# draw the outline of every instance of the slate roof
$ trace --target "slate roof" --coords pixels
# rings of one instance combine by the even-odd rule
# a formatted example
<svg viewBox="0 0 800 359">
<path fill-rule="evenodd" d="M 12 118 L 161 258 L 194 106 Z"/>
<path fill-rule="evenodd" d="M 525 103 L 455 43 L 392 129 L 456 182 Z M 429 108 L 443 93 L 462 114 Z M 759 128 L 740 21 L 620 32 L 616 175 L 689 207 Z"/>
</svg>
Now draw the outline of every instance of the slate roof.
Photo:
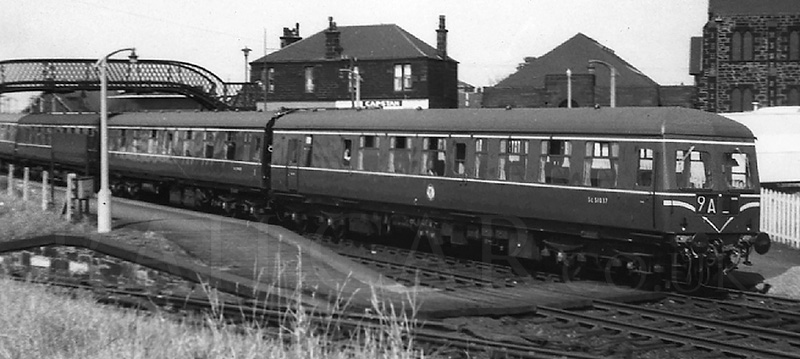
<svg viewBox="0 0 800 359">
<path fill-rule="evenodd" d="M 709 13 L 722 16 L 739 15 L 774 14 L 800 14 L 800 1 L 796 0 L 709 0 Z"/>
<path fill-rule="evenodd" d="M 351 26 L 337 26 L 340 33 L 340 45 L 343 49 L 342 56 L 362 60 L 406 59 L 419 58 L 441 59 L 436 49 L 395 24 L 381 24 L 379 25 Z M 254 61 L 255 62 L 294 62 L 325 61 L 326 43 L 326 30 L 323 30 Z M 453 61 L 448 55 L 448 60 Z"/>
<path fill-rule="evenodd" d="M 568 68 L 575 74 L 587 74 L 588 59 L 594 59 L 604 61 L 615 67 L 618 73 L 616 80 L 616 87 L 647 87 L 658 86 L 658 84 L 627 62 L 618 56 L 611 50 L 585 35 L 579 33 L 544 55 L 529 62 L 525 66 L 498 83 L 495 87 L 530 87 L 543 88 L 546 74 L 564 74 Z M 596 80 L 597 86 L 608 87 L 610 82 L 607 69 L 602 65 L 595 66 L 597 75 Z"/>
</svg>

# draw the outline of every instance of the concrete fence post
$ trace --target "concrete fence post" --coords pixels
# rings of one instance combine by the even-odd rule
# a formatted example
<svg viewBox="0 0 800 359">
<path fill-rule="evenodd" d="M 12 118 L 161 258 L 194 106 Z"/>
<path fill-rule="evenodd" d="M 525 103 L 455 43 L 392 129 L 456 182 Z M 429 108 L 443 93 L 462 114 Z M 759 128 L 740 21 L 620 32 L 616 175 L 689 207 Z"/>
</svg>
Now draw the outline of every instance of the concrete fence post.
<svg viewBox="0 0 800 359">
<path fill-rule="evenodd" d="M 9 163 L 8 170 L 7 193 L 9 197 L 13 196 L 14 183 L 14 179 L 13 175 L 14 171 L 14 165 Z"/>
<path fill-rule="evenodd" d="M 29 200 L 30 168 L 28 167 L 24 167 L 23 176 L 23 201 L 27 202 Z"/>
<path fill-rule="evenodd" d="M 65 193 L 65 208 L 63 212 L 68 220 L 72 220 L 73 216 L 73 202 L 74 190 L 76 175 L 75 173 L 69 173 L 67 176 L 67 187 Z"/>
<path fill-rule="evenodd" d="M 48 208 L 48 180 L 49 174 L 47 171 L 43 171 L 42 174 L 41 198 L 41 207 L 43 211 L 47 210 Z"/>
</svg>

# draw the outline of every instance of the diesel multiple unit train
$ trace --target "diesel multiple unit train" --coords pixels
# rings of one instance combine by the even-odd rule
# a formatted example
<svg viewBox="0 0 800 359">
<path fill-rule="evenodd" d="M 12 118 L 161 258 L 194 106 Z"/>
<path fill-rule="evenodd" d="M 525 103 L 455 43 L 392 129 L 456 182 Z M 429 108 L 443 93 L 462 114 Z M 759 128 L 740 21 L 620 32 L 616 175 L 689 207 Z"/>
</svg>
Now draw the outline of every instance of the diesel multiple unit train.
<svg viewBox="0 0 800 359">
<path fill-rule="evenodd" d="M 681 108 L 580 108 L 556 109 L 301 110 L 278 112 L 157 112 L 113 114 L 109 119 L 108 137 L 112 194 L 133 197 L 147 191 L 165 202 L 190 207 L 211 207 L 232 213 L 274 218 L 297 227 L 324 227 L 336 236 L 355 232 L 379 236 L 409 230 L 430 244 L 490 249 L 492 255 L 572 266 L 591 266 L 678 282 L 700 282 L 748 263 L 751 252 L 766 253 L 770 246 L 769 236 L 759 230 L 759 184 L 753 135 L 746 127 L 716 114 Z M 36 167 L 96 172 L 99 114 L 10 114 L 0 118 L 0 159 Z"/>
</svg>

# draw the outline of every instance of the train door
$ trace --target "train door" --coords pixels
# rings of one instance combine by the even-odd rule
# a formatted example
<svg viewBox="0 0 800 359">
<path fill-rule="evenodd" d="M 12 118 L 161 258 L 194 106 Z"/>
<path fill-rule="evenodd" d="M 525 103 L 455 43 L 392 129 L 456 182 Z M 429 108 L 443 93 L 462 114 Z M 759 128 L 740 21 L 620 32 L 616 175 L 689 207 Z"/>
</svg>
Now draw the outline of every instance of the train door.
<svg viewBox="0 0 800 359">
<path fill-rule="evenodd" d="M 453 160 L 453 171 L 455 176 L 462 179 L 461 185 L 466 187 L 467 183 L 466 179 L 468 175 L 467 164 L 467 151 L 468 145 L 466 139 L 456 138 L 453 141 L 453 151 L 454 155 Z"/>
<path fill-rule="evenodd" d="M 289 191 L 297 192 L 299 185 L 299 165 L 301 152 L 299 139 L 293 138 L 289 139 L 287 144 L 286 159 L 287 168 L 286 175 L 286 184 Z"/>
</svg>

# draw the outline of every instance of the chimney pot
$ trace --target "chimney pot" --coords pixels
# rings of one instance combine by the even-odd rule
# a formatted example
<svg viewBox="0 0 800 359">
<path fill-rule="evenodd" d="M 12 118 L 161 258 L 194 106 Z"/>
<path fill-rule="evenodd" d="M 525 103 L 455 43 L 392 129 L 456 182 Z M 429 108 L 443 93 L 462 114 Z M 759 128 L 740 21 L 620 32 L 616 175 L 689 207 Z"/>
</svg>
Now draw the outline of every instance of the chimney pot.
<svg viewBox="0 0 800 359">
<path fill-rule="evenodd" d="M 437 30 L 436 29 L 437 35 L 437 54 L 443 59 L 447 59 L 447 33 L 448 31 L 445 26 L 445 16 L 440 14 L 439 19 L 439 26 Z"/>
</svg>

